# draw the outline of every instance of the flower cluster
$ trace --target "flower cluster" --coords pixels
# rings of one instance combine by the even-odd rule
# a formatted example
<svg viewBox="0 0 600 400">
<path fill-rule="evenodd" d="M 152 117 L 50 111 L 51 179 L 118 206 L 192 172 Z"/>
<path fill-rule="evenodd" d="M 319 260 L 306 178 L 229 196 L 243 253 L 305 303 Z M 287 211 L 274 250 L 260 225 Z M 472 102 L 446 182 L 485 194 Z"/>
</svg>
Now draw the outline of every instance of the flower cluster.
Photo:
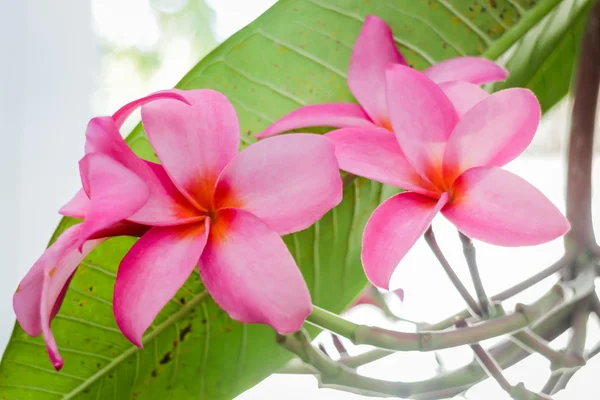
<svg viewBox="0 0 600 400">
<path fill-rule="evenodd" d="M 57 370 L 63 363 L 50 327 L 80 261 L 105 239 L 122 235 L 141 237 L 120 263 L 114 290 L 113 308 L 118 327 L 131 342 L 141 347 L 143 333 L 196 267 L 209 294 L 232 318 L 247 323 L 266 323 L 282 334 L 298 330 L 311 310 L 310 295 L 300 272 L 280 236 L 306 229 L 342 200 L 340 169 L 407 190 L 383 203 L 372 215 L 364 232 L 362 257 L 366 275 L 376 286 L 387 288 L 393 269 L 440 211 L 466 235 L 497 245 L 532 245 L 553 239 L 567 232 L 570 224 L 538 190 L 520 178 L 499 168 L 520 154 L 531 141 L 541 116 L 538 102 L 530 91 L 512 88 L 490 95 L 477 85 L 507 78 L 505 70 L 489 60 L 467 57 L 443 61 L 420 73 L 408 67 L 394 44 L 391 30 L 381 19 L 369 15 L 353 49 L 347 83 L 361 105 L 345 103 L 306 106 L 287 115 L 261 133 L 260 138 L 307 126 L 330 126 L 341 128 L 324 135 L 290 134 L 264 139 L 239 152 L 239 125 L 234 108 L 222 94 L 211 90 L 171 90 L 159 92 L 125 105 L 112 116 L 92 118 L 86 130 L 85 155 L 79 164 L 83 188 L 59 212 L 83 221 L 67 230 L 42 255 L 19 285 L 13 302 L 18 321 L 28 335 L 43 335 L 51 360 Z M 141 159 L 130 150 L 118 131 L 132 111 L 141 107 L 142 122 L 160 164 Z"/>
</svg>

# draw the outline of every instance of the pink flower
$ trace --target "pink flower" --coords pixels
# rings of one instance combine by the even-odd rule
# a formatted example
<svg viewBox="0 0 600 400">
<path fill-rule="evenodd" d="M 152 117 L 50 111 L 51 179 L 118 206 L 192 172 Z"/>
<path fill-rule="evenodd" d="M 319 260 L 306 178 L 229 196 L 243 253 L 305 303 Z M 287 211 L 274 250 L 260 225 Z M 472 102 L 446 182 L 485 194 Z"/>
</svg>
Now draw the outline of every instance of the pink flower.
<svg viewBox="0 0 600 400">
<path fill-rule="evenodd" d="M 307 228 L 342 200 L 342 185 L 332 143 L 326 138 L 314 135 L 287 135 L 259 142 L 238 153 L 239 141 L 239 126 L 235 110 L 225 96 L 212 90 L 179 91 L 191 105 L 171 100 L 159 100 L 142 106 L 142 121 L 151 143 L 166 172 L 161 178 L 164 186 L 179 194 L 177 206 L 157 207 L 157 215 L 171 217 L 159 223 L 146 222 L 153 226 L 132 248 L 122 261 L 117 276 L 113 303 L 117 323 L 127 338 L 138 346 L 142 346 L 142 336 L 157 314 L 182 285 L 197 265 L 204 285 L 217 304 L 233 318 L 246 323 L 267 323 L 280 333 L 288 333 L 299 329 L 312 308 L 309 293 L 299 269 L 280 236 Z"/>
<path fill-rule="evenodd" d="M 391 29 L 383 20 L 373 15 L 366 16 L 365 22 L 352 51 L 348 73 L 348 86 L 360 105 L 349 103 L 334 103 L 305 106 L 293 111 L 274 123 L 256 137 L 265 138 L 283 132 L 295 129 L 314 126 L 328 126 L 340 128 L 351 127 L 372 128 L 376 126 L 391 130 L 389 111 L 385 96 L 385 75 L 386 67 L 391 64 L 408 65 L 396 46 Z M 437 83 L 451 83 L 457 81 L 463 81 L 478 85 L 506 79 L 507 71 L 490 60 L 474 57 L 461 57 L 439 62 L 423 72 Z"/>
<path fill-rule="evenodd" d="M 333 146 L 327 138 L 311 135 L 293 135 L 265 140 L 239 153 L 239 127 L 234 109 L 224 96 L 211 90 L 182 91 L 172 90 L 154 94 L 126 105 L 111 117 L 93 118 L 86 131 L 86 155 L 80 162 L 83 189 L 60 211 L 64 215 L 84 219 L 83 223 L 67 229 L 43 254 L 20 284 L 12 302 L 19 322 L 29 336 L 43 334 L 53 365 L 59 370 L 63 363 L 50 328 L 51 321 L 58 310 L 70 281 L 78 265 L 89 252 L 106 238 L 121 235 L 142 236 L 122 261 L 115 286 L 114 311 L 118 325 L 131 341 L 141 346 L 141 337 L 156 315 L 198 265 L 205 286 L 218 304 L 234 318 L 247 323 L 267 323 L 283 334 L 299 329 L 312 308 L 309 294 L 301 274 L 280 236 L 307 228 L 341 201 L 342 187 Z M 118 128 L 131 112 L 140 105 L 145 128 L 163 165 L 142 160 L 131 151 L 119 134 Z"/>
<path fill-rule="evenodd" d="M 68 228 L 41 256 L 21 282 L 13 298 L 13 305 L 18 321 L 26 333 L 31 336 L 43 335 L 51 361 L 56 369 L 60 369 L 63 363 L 50 327 L 51 321 L 58 311 L 75 270 L 88 253 L 109 237 L 125 235 L 140 236 L 150 228 L 141 223 L 155 220 L 143 214 L 152 215 L 152 208 L 156 202 L 150 199 L 151 193 L 162 190 L 157 177 L 151 177 L 151 164 L 156 172 L 161 166 L 141 160 L 130 150 L 119 133 L 119 127 L 131 112 L 140 105 L 158 98 L 170 98 L 185 101 L 183 97 L 173 92 L 160 92 L 125 105 L 111 117 L 98 117 L 91 120 L 86 131 L 86 154 L 80 162 L 80 169 L 83 188 L 60 211 L 62 215 L 83 219 L 83 223 Z"/>
<path fill-rule="evenodd" d="M 387 289 L 391 275 L 402 258 L 427 228 L 439 210 L 464 234 L 491 244 L 507 246 L 534 245 L 549 241 L 566 233 L 570 227 L 568 221 L 541 192 L 521 178 L 500 168 L 523 152 L 534 136 L 541 114 L 539 103 L 530 91 L 523 89 L 507 89 L 491 95 L 468 83 L 459 84 L 464 88 L 477 90 L 454 91 L 463 106 L 456 108 L 444 91 L 426 75 L 404 66 L 394 65 L 387 70 L 387 102 L 394 134 L 380 128 L 343 128 L 325 135 L 334 141 L 340 168 L 352 173 L 408 190 L 387 200 L 376 209 L 366 225 L 363 240 L 362 261 L 368 278 L 374 285 Z"/>
</svg>

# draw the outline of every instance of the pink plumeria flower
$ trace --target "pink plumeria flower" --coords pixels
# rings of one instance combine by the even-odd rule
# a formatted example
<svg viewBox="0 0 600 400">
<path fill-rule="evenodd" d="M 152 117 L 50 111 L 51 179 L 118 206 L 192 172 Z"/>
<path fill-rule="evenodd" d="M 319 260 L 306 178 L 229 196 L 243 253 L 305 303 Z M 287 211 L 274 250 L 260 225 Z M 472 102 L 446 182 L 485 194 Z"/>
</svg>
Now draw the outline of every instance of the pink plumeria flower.
<svg viewBox="0 0 600 400">
<path fill-rule="evenodd" d="M 307 127 L 324 126 L 340 128 L 349 127 L 358 127 L 371 128 L 376 126 L 391 130 L 390 115 L 385 95 L 385 72 L 388 65 L 393 64 L 408 65 L 396 46 L 391 29 L 383 20 L 373 15 L 368 15 L 352 51 L 347 79 L 349 88 L 360 105 L 349 103 L 334 103 L 305 106 L 291 112 L 274 123 L 256 137 L 264 138 L 290 130 Z M 507 71 L 490 60 L 474 57 L 459 57 L 437 63 L 423 72 L 437 83 L 466 82 L 478 85 L 506 79 Z"/>
<path fill-rule="evenodd" d="M 86 154 L 79 163 L 83 188 L 60 211 L 62 215 L 83 219 L 82 223 L 68 228 L 41 256 L 21 282 L 13 298 L 13 305 L 18 321 L 26 333 L 31 336 L 43 335 L 51 361 L 56 369 L 60 369 L 63 363 L 50 327 L 53 318 L 59 310 L 72 277 L 81 261 L 98 245 L 108 238 L 121 235 L 140 236 L 150 228 L 144 223 L 155 222 L 161 217 L 156 213 L 157 203 L 166 198 L 174 208 L 178 205 L 174 199 L 154 194 L 166 192 L 159 180 L 166 175 L 160 165 L 142 160 L 133 153 L 121 137 L 119 128 L 130 113 L 141 105 L 159 98 L 168 98 L 187 101 L 176 92 L 160 92 L 125 105 L 112 116 L 98 117 L 91 120 L 86 131 Z"/>
<path fill-rule="evenodd" d="M 216 303 L 234 319 L 247 323 L 266 323 L 280 333 L 289 333 L 299 329 L 312 308 L 309 292 L 300 271 L 280 236 L 307 228 L 340 202 L 342 197 L 342 185 L 333 144 L 322 136 L 303 134 L 288 135 L 261 141 L 238 153 L 240 135 L 237 116 L 231 103 L 220 93 L 210 90 L 180 92 L 191 105 L 170 99 L 151 102 L 142 107 L 142 122 L 152 145 L 166 172 L 163 184 L 181 195 L 176 213 L 169 205 L 158 215 L 170 215 L 171 220 L 155 224 L 131 249 L 120 264 L 115 286 L 113 306 L 117 323 L 128 340 L 142 347 L 142 335 L 162 308 L 175 294 L 197 265 L 203 284 Z"/>
<path fill-rule="evenodd" d="M 143 236 L 122 262 L 116 282 L 114 308 L 118 324 L 134 343 L 141 345 L 141 335 L 164 305 L 183 283 L 197 263 L 200 267 L 205 285 L 219 304 L 235 318 L 245 322 L 265 322 L 284 334 L 299 329 L 311 309 L 310 297 L 301 275 L 279 235 L 307 228 L 341 201 L 342 186 L 332 144 L 326 138 L 308 135 L 290 135 L 290 140 L 275 138 L 253 146 L 238 154 L 239 134 L 236 112 L 222 94 L 208 90 L 189 91 L 171 90 L 154 94 L 126 105 L 111 117 L 94 118 L 87 127 L 86 155 L 80 163 L 83 188 L 61 211 L 63 215 L 84 219 L 83 223 L 68 229 L 47 249 L 21 283 L 13 301 L 18 320 L 25 332 L 32 336 L 43 334 L 52 363 L 58 369 L 64 365 L 50 328 L 50 322 L 60 307 L 73 273 L 86 255 L 106 238 L 123 235 Z M 161 165 L 140 159 L 128 147 L 118 132 L 120 125 L 135 108 L 160 99 L 156 106 L 143 108 L 143 121 L 160 158 L 170 167 L 169 172 Z"/>
<path fill-rule="evenodd" d="M 469 89 L 460 96 L 462 115 L 441 88 L 425 74 L 397 64 L 387 70 L 387 99 L 394 135 L 383 129 L 345 128 L 326 134 L 335 144 L 340 168 L 351 173 L 408 190 L 387 200 L 376 209 L 366 225 L 363 238 L 362 261 L 367 276 L 374 285 L 387 289 L 391 275 L 402 258 L 425 231 L 440 210 L 463 234 L 488 243 L 505 246 L 537 245 L 554 239 L 569 231 L 569 222 L 541 192 L 521 178 L 500 168 L 523 152 L 532 140 L 541 116 L 540 106 L 534 95 L 526 89 L 507 89 L 491 95 L 479 88 L 465 83 L 461 85 Z"/>
</svg>

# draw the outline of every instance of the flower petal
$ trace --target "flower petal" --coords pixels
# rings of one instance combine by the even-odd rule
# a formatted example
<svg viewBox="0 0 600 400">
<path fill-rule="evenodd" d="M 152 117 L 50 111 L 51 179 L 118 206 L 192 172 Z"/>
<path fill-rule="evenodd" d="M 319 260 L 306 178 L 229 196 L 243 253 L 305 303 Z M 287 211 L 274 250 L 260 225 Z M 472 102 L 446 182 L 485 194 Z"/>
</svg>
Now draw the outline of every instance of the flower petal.
<svg viewBox="0 0 600 400">
<path fill-rule="evenodd" d="M 81 233 L 80 244 L 82 244 L 99 231 L 106 229 L 116 223 L 129 218 L 143 206 L 149 197 L 149 188 L 140 177 L 122 165 L 106 155 L 99 153 L 89 153 L 79 163 L 83 186 L 90 198 L 90 202 L 86 212 Z"/>
<path fill-rule="evenodd" d="M 224 95 L 216 91 L 204 89 L 185 92 L 185 96 L 192 105 L 190 106 L 177 101 L 160 100 L 142 106 L 142 121 L 151 143 L 161 163 L 180 191 L 193 203 L 198 207 L 205 210 L 209 208 L 213 189 L 218 175 L 237 153 L 239 145 L 239 128 L 238 119 L 234 108 Z"/>
<path fill-rule="evenodd" d="M 439 86 L 450 100 L 454 106 L 459 117 L 462 117 L 469 109 L 482 100 L 490 96 L 489 93 L 477 85 L 462 81 L 456 81 L 439 84 Z"/>
<path fill-rule="evenodd" d="M 468 170 L 459 177 L 454 184 L 454 200 L 441 211 L 458 229 L 466 235 L 495 245 L 510 246 L 535 245 L 550 241 L 566 233 L 570 226 L 568 221 L 554 205 L 536 188 L 521 178 L 498 167 L 479 167 Z"/>
<path fill-rule="evenodd" d="M 367 15 L 363 27 L 355 43 L 352 51 L 348 73 L 348 85 L 353 94 L 370 117 L 377 125 L 384 126 L 389 124 L 389 116 L 385 91 L 385 71 L 389 64 L 401 64 L 406 65 L 406 61 L 396 47 L 391 29 L 383 20 L 373 15 Z"/>
<path fill-rule="evenodd" d="M 400 146 L 408 160 L 420 175 L 435 182 L 440 178 L 436 175 L 441 175 L 441 164 L 445 143 L 457 122 L 458 117 L 453 105 L 440 88 L 424 74 L 405 66 L 395 65 L 387 69 L 387 99 L 393 128 Z"/>
<path fill-rule="evenodd" d="M 308 105 L 295 110 L 286 115 L 278 120 L 258 135 L 256 137 L 260 139 L 272 136 L 276 134 L 300 128 L 311 127 L 373 127 L 374 125 L 360 105 L 349 103 L 329 103 L 331 104 Z"/>
<path fill-rule="evenodd" d="M 70 282 L 76 269 L 83 259 L 96 247 L 104 240 L 102 239 L 88 241 L 81 247 L 79 241 L 75 242 L 75 249 L 71 241 L 64 247 L 55 260 L 57 264 L 48 264 L 44 266 L 44 278 L 40 305 L 42 334 L 47 347 L 48 352 L 54 367 L 58 370 L 63 366 L 63 360 L 59 353 L 58 348 L 50 327 L 51 320 L 57 313 L 64 298 L 66 288 Z"/>
<path fill-rule="evenodd" d="M 189 105 L 189 103 L 183 94 L 183 91 L 176 89 L 171 89 L 157 92 L 131 102 L 120 108 L 118 111 L 113 114 L 112 118 L 117 127 L 121 127 L 124 122 L 133 111 L 139 107 L 152 101 L 170 99 L 178 100 Z"/>
<path fill-rule="evenodd" d="M 79 224 L 69 228 L 45 251 L 21 282 L 13 298 L 13 307 L 19 323 L 26 333 L 31 336 L 36 336 L 42 333 L 46 344 L 49 355 L 54 366 L 58 371 L 62 366 L 63 362 L 50 328 L 51 320 L 59 309 L 66 289 L 76 268 L 89 252 L 103 240 L 88 241 L 83 247 L 82 253 L 78 249 L 78 244 L 83 226 Z"/>
<path fill-rule="evenodd" d="M 382 288 L 389 289 L 389 281 L 398 264 L 417 240 L 426 230 L 435 216 L 448 201 L 448 196 L 445 192 L 438 201 L 415 193 L 408 192 L 395 195 L 384 202 L 374 211 L 365 227 L 363 239 L 362 262 L 367 277 L 373 285 Z"/>
<path fill-rule="evenodd" d="M 209 240 L 199 262 L 199 269 L 202 281 L 216 303 L 233 318 L 244 323 L 264 323 L 270 325 L 278 332 L 283 334 L 293 332 L 301 328 L 304 321 L 312 309 L 310 295 L 300 272 L 282 239 L 257 217 L 243 210 L 227 209 L 219 212 L 215 223 L 211 228 Z"/>
<path fill-rule="evenodd" d="M 454 81 L 464 81 L 478 85 L 492 82 L 505 80 L 508 75 L 508 71 L 494 62 L 485 58 L 473 57 L 457 57 L 437 63 L 425 70 L 424 73 L 431 78 L 434 82 L 439 83 Z"/>
<path fill-rule="evenodd" d="M 378 181 L 390 185 L 428 195 L 433 195 L 426 187 L 428 183 L 424 182 L 405 157 L 393 133 L 381 128 L 370 129 L 360 128 L 344 128 L 327 133 L 325 136 L 334 142 L 336 155 L 341 169 L 350 173 Z"/>
<path fill-rule="evenodd" d="M 183 226 L 165 227 L 155 227 L 149 230 L 130 250 L 120 264 L 115 285 L 113 307 L 116 320 L 119 327 L 125 336 L 138 347 L 142 347 L 142 335 L 165 305 L 176 293 L 185 282 L 196 265 L 198 260 L 204 249 L 208 235 L 209 227 L 209 218 L 202 222 Z"/>
<path fill-rule="evenodd" d="M 444 174 L 455 177 L 472 167 L 485 166 L 502 166 L 522 153 L 531 142 L 537 129 L 541 115 L 541 110 L 535 95 L 527 89 L 514 88 L 504 90 L 493 94 L 473 106 L 464 116 L 457 125 L 448 142 L 444 159 Z"/>
<path fill-rule="evenodd" d="M 151 164 L 135 155 L 122 138 L 114 121 L 109 117 L 98 117 L 91 120 L 86 131 L 86 153 L 102 153 L 116 161 L 139 176 L 149 187 L 150 195 L 144 206 L 134 215 L 128 219 L 141 224 L 156 225 L 171 225 L 186 222 L 198 221 L 197 210 L 176 190 L 172 190 L 173 184 L 162 176 L 157 176 L 157 170 Z"/>
<path fill-rule="evenodd" d="M 64 216 L 75 218 L 83 219 L 88 211 L 90 205 L 90 201 L 84 189 L 82 187 L 75 195 L 71 200 L 61 207 L 59 213 Z"/>
<path fill-rule="evenodd" d="M 332 142 L 320 135 L 306 134 L 289 134 L 266 139 L 252 145 L 237 155 L 226 167 L 219 178 L 214 194 L 216 208 L 239 208 L 250 212 L 262 220 L 272 229 L 282 235 L 308 228 L 342 200 L 342 183 Z"/>
</svg>

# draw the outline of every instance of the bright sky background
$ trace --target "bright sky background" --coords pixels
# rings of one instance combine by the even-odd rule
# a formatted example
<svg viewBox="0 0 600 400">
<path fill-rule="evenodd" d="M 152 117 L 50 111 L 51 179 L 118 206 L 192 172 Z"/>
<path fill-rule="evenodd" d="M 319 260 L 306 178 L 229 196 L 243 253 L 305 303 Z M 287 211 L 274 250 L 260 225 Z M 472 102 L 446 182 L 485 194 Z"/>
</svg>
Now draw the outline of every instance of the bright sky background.
<svg viewBox="0 0 600 400">
<path fill-rule="evenodd" d="M 92 0 L 89 4 L 80 0 L 63 0 L 60 10 L 68 9 L 74 15 L 66 15 L 46 0 L 25 0 L 5 6 L 15 17 L 0 26 L 0 48 L 12 50 L 10 62 L 0 65 L 0 75 L 15 78 L 1 82 L 0 90 L 0 113 L 7 112 L 1 120 L 3 140 L 7 139 L 2 149 L 0 177 L 5 186 L 0 201 L 3 225 L 0 240 L 6 264 L 0 273 L 0 349 L 9 338 L 14 319 L 10 301 L 16 284 L 42 252 L 59 219 L 56 211 L 80 186 L 76 163 L 82 152 L 84 126 L 92 115 L 111 112 L 124 102 L 154 90 L 172 86 L 195 61 L 185 38 L 174 40 L 161 56 L 164 60 L 160 70 L 148 81 L 143 81 L 133 66 L 126 62 L 103 63 L 97 44 L 100 37 L 125 47 L 134 46 L 141 49 L 153 46 L 162 34 L 152 8 L 174 12 L 184 6 L 187 0 Z M 393 279 L 393 286 L 405 289 L 405 302 L 394 307 L 398 314 L 409 319 L 435 322 L 463 308 L 463 303 L 421 239 L 402 262 Z M 557 259 L 561 255 L 562 243 L 558 240 L 538 247 L 505 249 L 476 243 L 483 280 L 489 293 L 493 294 L 533 274 Z M 548 143 L 561 143 L 555 136 L 568 126 L 563 116 L 557 115 L 539 131 L 533 150 L 507 167 L 534 184 L 563 210 L 564 177 L 565 171 L 561 153 L 540 151 L 549 148 Z M 317 389 L 315 378 L 275 375 L 237 398 L 241 400 L 276 399 L 358 399 L 356 395 Z M 432 354 L 403 353 L 361 369 L 363 373 L 391 380 L 419 380 L 433 375 L 436 365 Z M 275 1 L 271 0 L 207 0 L 216 13 L 213 27 L 219 40 L 224 39 L 248 23 Z M 456 232 L 442 217 L 434 221 L 434 229 L 443 249 L 460 276 L 468 283 L 468 274 Z M 600 388 L 594 384 L 600 370 L 600 359 L 595 361 L 573 380 L 567 393 L 554 398 L 563 399 L 600 399 Z M 508 371 L 507 375 L 513 384 L 523 379 L 533 391 L 541 388 L 548 374 L 547 362 L 539 356 L 533 356 L 525 363 Z M 468 398 L 496 400 L 508 399 L 492 380 L 473 388 Z M 469 349 L 452 349 L 441 353 L 447 368 L 455 368 L 471 361 Z M 350 319 L 371 324 L 391 324 L 375 311 L 365 306 L 351 313 Z M 533 301 L 553 284 L 552 278 L 520 297 L 519 301 Z M 592 347 L 600 337 L 597 318 L 591 318 L 588 344 Z M 600 231 L 599 186 L 595 192 L 596 230 Z M 23 46 L 13 47 L 15 33 L 23 37 Z M 600 168 L 596 162 L 595 181 L 600 183 Z M 413 329 L 409 324 L 392 325 L 399 329 Z M 555 344 L 562 347 L 567 341 L 564 335 Z"/>
</svg>

